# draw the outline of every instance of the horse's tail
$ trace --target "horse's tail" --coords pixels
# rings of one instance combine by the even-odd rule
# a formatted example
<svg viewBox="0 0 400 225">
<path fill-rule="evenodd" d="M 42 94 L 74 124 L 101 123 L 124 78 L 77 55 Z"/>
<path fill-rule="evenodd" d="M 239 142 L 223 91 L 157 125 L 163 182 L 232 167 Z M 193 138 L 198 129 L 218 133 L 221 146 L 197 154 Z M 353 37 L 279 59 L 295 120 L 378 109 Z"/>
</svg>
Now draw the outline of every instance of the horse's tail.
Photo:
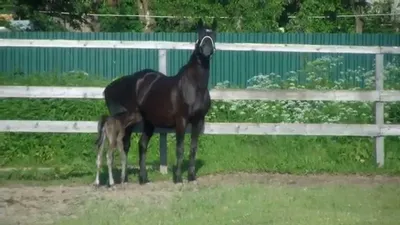
<svg viewBox="0 0 400 225">
<path fill-rule="evenodd" d="M 106 121 L 108 117 L 107 115 L 102 115 L 100 118 L 99 122 L 98 120 L 98 136 L 95 143 L 97 147 L 98 150 L 103 143 L 105 139 L 104 132 L 103 128 Z"/>
</svg>

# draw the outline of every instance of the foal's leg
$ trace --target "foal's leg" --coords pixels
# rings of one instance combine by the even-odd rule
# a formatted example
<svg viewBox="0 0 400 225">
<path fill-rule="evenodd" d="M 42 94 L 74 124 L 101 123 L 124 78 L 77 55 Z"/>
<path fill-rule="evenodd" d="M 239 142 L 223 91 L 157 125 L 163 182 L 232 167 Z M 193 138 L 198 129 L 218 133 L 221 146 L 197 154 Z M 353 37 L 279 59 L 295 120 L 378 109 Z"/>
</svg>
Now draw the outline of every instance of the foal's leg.
<svg viewBox="0 0 400 225">
<path fill-rule="evenodd" d="M 110 146 L 107 152 L 107 161 L 108 169 L 109 179 L 109 183 L 110 187 L 113 187 L 115 183 L 113 177 L 112 171 L 112 167 L 113 161 L 114 151 L 116 147 L 116 145 L 115 140 L 110 140 Z M 114 137 L 115 139 L 115 136 Z"/>
<path fill-rule="evenodd" d="M 117 142 L 117 146 L 120 152 L 121 164 L 121 184 L 125 183 L 126 173 L 127 163 L 127 159 L 126 152 L 124 151 L 123 136 L 121 136 L 125 134 L 121 133 L 122 134 L 118 135 Z"/>
<path fill-rule="evenodd" d="M 105 136 L 103 136 L 103 140 L 99 140 L 101 141 L 101 144 L 98 150 L 97 155 L 96 163 L 97 169 L 96 176 L 95 180 L 94 185 L 99 186 L 100 184 L 100 178 L 101 163 L 103 155 L 104 147 L 104 142 Z"/>
<path fill-rule="evenodd" d="M 204 119 L 201 120 L 194 124 L 192 124 L 191 141 L 191 146 L 189 158 L 188 178 L 188 181 L 195 181 L 196 179 L 195 162 L 196 164 L 196 155 L 198 147 L 198 139 L 204 125 Z"/>
<path fill-rule="evenodd" d="M 176 126 L 176 163 L 175 170 L 173 175 L 173 179 L 174 183 L 182 183 L 182 174 L 181 169 L 183 161 L 184 147 L 184 142 L 186 123 L 186 119 L 182 118 L 177 121 Z"/>
<path fill-rule="evenodd" d="M 139 144 L 139 163 L 140 167 L 139 178 L 139 183 L 142 184 L 149 182 L 147 175 L 146 162 L 146 155 L 147 151 L 148 143 L 152 136 L 154 132 L 154 126 L 151 124 L 145 122 L 144 125 L 142 134 L 138 144 Z"/>
</svg>

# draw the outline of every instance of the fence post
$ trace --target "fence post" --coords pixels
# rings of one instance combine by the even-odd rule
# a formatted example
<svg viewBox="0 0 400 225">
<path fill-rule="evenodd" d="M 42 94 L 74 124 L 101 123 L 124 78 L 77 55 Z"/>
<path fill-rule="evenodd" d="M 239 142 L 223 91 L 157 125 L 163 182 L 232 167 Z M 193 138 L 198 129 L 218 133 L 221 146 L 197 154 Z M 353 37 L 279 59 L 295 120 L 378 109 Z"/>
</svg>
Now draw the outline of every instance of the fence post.
<svg viewBox="0 0 400 225">
<path fill-rule="evenodd" d="M 375 61 L 376 66 L 375 77 L 375 87 L 377 92 L 379 96 L 379 100 L 381 99 L 381 93 L 384 89 L 384 55 L 382 54 L 376 54 Z M 376 162 L 378 166 L 378 167 L 382 167 L 384 164 L 384 136 L 377 136 L 375 139 L 375 152 Z M 380 101 L 375 102 L 375 122 L 378 128 L 381 129 L 381 128 L 384 124 L 384 103 Z"/>
<path fill-rule="evenodd" d="M 160 173 L 163 174 L 167 174 L 168 172 L 167 159 L 167 133 L 160 133 L 160 144 L 159 148 L 160 154 Z M 159 55 L 159 71 L 165 74 L 167 74 L 167 50 L 163 49 L 159 49 L 158 51 Z"/>
</svg>

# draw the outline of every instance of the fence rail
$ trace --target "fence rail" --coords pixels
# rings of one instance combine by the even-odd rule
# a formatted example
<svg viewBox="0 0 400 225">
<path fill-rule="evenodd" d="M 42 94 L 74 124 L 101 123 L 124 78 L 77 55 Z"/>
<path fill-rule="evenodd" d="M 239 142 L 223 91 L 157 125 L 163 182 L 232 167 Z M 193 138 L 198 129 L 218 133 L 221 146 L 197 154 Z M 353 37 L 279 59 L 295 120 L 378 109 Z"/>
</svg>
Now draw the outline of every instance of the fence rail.
<svg viewBox="0 0 400 225">
<path fill-rule="evenodd" d="M 345 90 L 329 91 L 303 90 L 272 90 L 268 91 L 254 90 L 221 90 L 217 89 L 211 90 L 211 98 L 215 100 L 309 100 L 314 101 L 318 100 L 325 101 L 368 101 L 375 102 L 375 124 L 312 124 L 256 123 L 207 123 L 204 130 L 205 134 L 257 135 L 305 135 L 328 136 L 366 136 L 375 137 L 375 145 L 376 161 L 379 167 L 384 166 L 384 136 L 400 136 L 400 125 L 384 125 L 384 102 L 400 101 L 400 91 L 385 91 L 383 87 L 383 72 L 384 54 L 400 54 L 400 47 L 387 47 L 375 46 L 371 47 L 361 46 L 294 45 L 290 44 L 265 44 L 243 43 L 216 43 L 217 50 L 240 51 L 286 52 L 337 53 L 375 54 L 376 69 L 375 74 L 375 83 L 376 89 L 371 91 L 349 91 Z M 99 41 L 77 40 L 38 40 L 16 39 L 0 39 L 0 47 L 33 47 L 88 48 L 142 49 L 159 49 L 159 72 L 167 73 L 167 49 L 193 50 L 194 43 L 150 41 Z M 0 98 L 44 98 L 101 99 L 103 88 L 95 87 L 58 87 L 0 86 Z M 91 133 L 96 132 L 96 121 L 42 121 L 0 120 L 0 132 L 36 132 Z M 167 149 L 166 134 L 172 130 L 156 129 L 160 134 L 160 171 L 165 174 L 167 170 L 166 153 Z"/>
<path fill-rule="evenodd" d="M 306 136 L 310 135 L 315 136 L 363 136 L 367 137 L 386 136 L 396 136 L 400 135 L 400 125 L 386 125 L 378 126 L 374 124 L 330 124 L 326 123 L 320 124 L 309 124 L 273 123 L 205 123 L 203 134 L 224 135 L 295 135 Z M 35 120 L 0 120 L 0 132 L 22 132 L 49 133 L 97 133 L 97 121 L 57 121 Z M 157 128 L 154 133 L 173 133 L 174 129 L 163 129 Z M 142 127 L 138 126 L 133 132 L 140 132 Z M 185 132 L 190 132 L 191 128 L 190 125 Z"/>
<path fill-rule="evenodd" d="M 38 47 L 61 48 L 97 48 L 120 49 L 156 49 L 179 50 L 193 50 L 195 43 L 187 42 L 148 41 L 133 41 L 89 40 L 75 40 L 55 39 L 51 40 L 29 39 L 0 39 L 0 47 Z M 222 43 L 218 42 L 216 45 L 216 50 L 231 51 L 249 51 L 272 52 L 293 52 L 316 53 L 342 53 L 365 54 L 400 54 L 400 47 L 368 46 L 357 46 L 335 45 L 311 45 L 289 44 L 271 44 L 249 43 Z"/>
<path fill-rule="evenodd" d="M 369 102 L 378 101 L 387 102 L 396 101 L 400 101 L 400 91 L 393 90 L 383 91 L 378 91 L 374 90 L 368 91 L 332 90 L 328 91 L 306 90 L 276 90 L 236 89 L 214 89 L 210 91 L 211 99 L 218 100 L 266 100 L 270 101 L 277 100 L 291 100 L 314 101 L 365 101 Z M 102 99 L 104 87 L 58 87 L 54 86 L 50 87 L 40 86 L 0 86 L 0 98 L 53 98 L 88 99 Z"/>
</svg>

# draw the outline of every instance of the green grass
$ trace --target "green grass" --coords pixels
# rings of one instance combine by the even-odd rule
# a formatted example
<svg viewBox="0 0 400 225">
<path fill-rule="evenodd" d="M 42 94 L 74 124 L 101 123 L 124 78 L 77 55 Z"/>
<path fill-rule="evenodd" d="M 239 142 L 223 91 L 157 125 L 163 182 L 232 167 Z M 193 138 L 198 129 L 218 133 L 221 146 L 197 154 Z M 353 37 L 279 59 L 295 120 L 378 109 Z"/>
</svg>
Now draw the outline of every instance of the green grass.
<svg viewBox="0 0 400 225">
<path fill-rule="evenodd" d="M 250 225 L 261 224 L 282 225 L 286 224 L 309 225 L 335 225 L 339 224 L 356 225 L 374 224 L 379 225 L 396 225 L 400 219 L 400 190 L 398 186 L 388 185 L 375 187 L 351 186 L 328 186 L 307 188 L 303 187 L 275 186 L 269 186 L 253 184 L 231 186 L 225 185 L 214 187 L 202 188 L 196 191 L 191 190 L 172 194 L 172 198 L 165 197 L 161 198 L 141 196 L 136 198 L 93 200 L 88 202 L 84 209 L 80 211 L 75 219 L 65 219 L 55 223 L 59 225 L 80 224 L 97 224 L 101 225 L 110 224 L 159 224 L 168 225 L 189 224 L 193 225 L 216 224 L 246 224 Z"/>
<path fill-rule="evenodd" d="M 272 172 L 301 174 L 318 173 L 380 173 L 399 174 L 400 168 L 400 162 L 398 154 L 397 141 L 386 140 L 386 163 L 384 168 L 376 168 L 372 151 L 374 142 L 370 139 L 355 138 L 351 141 L 344 138 L 291 137 L 225 136 L 207 135 L 200 138 L 197 167 L 199 176 L 214 173 L 227 173 L 240 171 L 255 172 Z M 73 177 L 80 178 L 84 182 L 92 182 L 94 178 L 95 164 L 95 153 L 92 145 L 95 135 L 73 134 L 62 135 L 58 134 L 32 134 L 35 138 L 26 138 L 24 142 L 17 142 L 24 139 L 13 133 L 11 141 L 7 141 L 15 146 L 15 157 L 4 167 L 25 167 L 29 166 L 65 168 L 65 170 L 46 173 L 32 172 L 18 173 L 1 173 L 0 177 L 6 180 L 39 180 L 46 181 L 54 179 L 65 179 Z M 150 143 L 147 160 L 148 165 L 158 167 L 159 163 L 158 136 L 154 136 Z M 175 141 L 172 135 L 168 135 L 168 161 L 170 173 L 175 160 Z M 131 151 L 128 156 L 130 165 L 138 166 L 137 137 L 133 136 Z M 167 176 L 161 176 L 154 170 L 150 170 L 150 179 L 161 178 L 170 179 L 171 173 Z M 188 159 L 190 138 L 187 134 L 185 142 L 185 163 Z M 356 153 L 365 151 L 369 152 L 365 161 L 357 160 Z M 18 144 L 22 146 L 29 146 L 28 149 L 19 149 Z M 51 160 L 42 161 L 51 153 Z M 119 165 L 119 157 L 117 153 L 115 163 Z M 33 143 L 29 142 L 40 138 L 40 141 Z M 131 179 L 137 180 L 132 173 Z M 349 154 L 350 150 L 355 155 Z M 24 133 L 24 137 L 30 136 Z M 53 146 L 46 148 L 42 146 Z"/>
</svg>

